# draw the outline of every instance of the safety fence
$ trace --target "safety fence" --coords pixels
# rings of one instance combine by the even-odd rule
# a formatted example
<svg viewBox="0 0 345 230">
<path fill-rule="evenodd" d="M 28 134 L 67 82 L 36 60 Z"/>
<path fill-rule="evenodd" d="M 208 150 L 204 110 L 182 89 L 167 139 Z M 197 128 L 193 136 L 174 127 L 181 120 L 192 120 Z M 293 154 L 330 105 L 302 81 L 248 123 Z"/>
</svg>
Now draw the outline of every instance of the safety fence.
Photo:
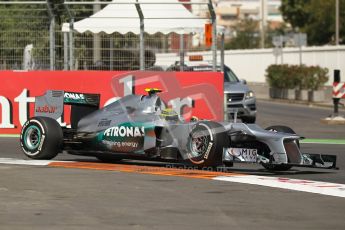
<svg viewBox="0 0 345 230">
<path fill-rule="evenodd" d="M 107 34 L 103 33 L 99 34 L 94 34 L 87 32 L 82 34 L 74 33 L 74 64 L 73 69 L 78 70 L 136 70 L 140 68 L 140 57 L 139 36 L 131 33 L 123 35 L 119 33 Z M 145 69 L 153 69 L 160 70 L 159 68 L 165 68 L 168 66 L 156 66 L 156 55 L 167 53 L 174 55 L 180 60 L 180 35 L 173 33 L 168 35 L 160 34 L 151 35 L 147 34 L 144 35 L 145 45 Z M 184 46 L 185 53 L 205 50 L 205 48 L 193 45 L 193 34 L 188 34 L 183 36 Z M 173 65 L 174 61 L 170 63 L 166 65 Z"/>
<path fill-rule="evenodd" d="M 5 70 L 40 69 L 49 69 L 50 58 L 49 54 L 50 40 L 49 28 L 50 24 L 49 16 L 47 12 L 47 7 L 43 4 L 39 4 L 34 6 L 25 4 L 19 5 L 14 5 L 8 4 L 4 5 L 0 4 L 0 69 Z"/>
<path fill-rule="evenodd" d="M 103 9 L 106 5 L 79 4 L 66 6 L 63 1 L 34 1 L 0 1 L 0 70 L 132 70 L 140 68 L 140 61 L 144 59 L 144 69 L 160 69 L 156 66 L 156 54 L 175 53 L 177 57 L 185 56 L 186 52 L 209 51 L 215 47 L 205 45 L 204 30 L 187 32 L 182 35 L 173 32 L 168 34 L 162 33 L 149 34 L 145 32 L 143 36 L 144 54 L 141 55 L 140 34 L 128 33 L 123 34 L 118 32 L 108 33 L 92 33 L 88 31 L 80 33 L 75 30 L 68 32 L 62 32 L 63 23 L 70 23 L 72 29 L 74 23 L 91 16 Z M 220 43 L 220 35 L 216 43 Z M 165 11 L 169 12 L 168 4 Z"/>
</svg>

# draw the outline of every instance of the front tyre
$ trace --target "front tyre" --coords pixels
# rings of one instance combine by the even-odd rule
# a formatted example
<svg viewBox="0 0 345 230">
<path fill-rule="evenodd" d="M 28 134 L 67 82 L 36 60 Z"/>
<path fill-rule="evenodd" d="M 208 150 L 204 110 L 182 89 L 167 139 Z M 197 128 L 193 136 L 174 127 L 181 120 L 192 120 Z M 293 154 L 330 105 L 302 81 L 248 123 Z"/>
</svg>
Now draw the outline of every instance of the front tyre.
<svg viewBox="0 0 345 230">
<path fill-rule="evenodd" d="M 22 149 L 25 155 L 33 159 L 44 160 L 48 160 L 53 158 L 62 150 L 63 136 L 62 130 L 60 126 L 57 121 L 51 118 L 47 117 L 33 117 L 25 123 L 21 130 L 20 141 Z"/>
<path fill-rule="evenodd" d="M 262 164 L 264 168 L 270 171 L 286 171 L 291 169 L 292 167 L 291 165 L 285 164 L 269 164 L 266 163 Z M 269 126 L 271 127 L 267 127 L 266 130 L 274 132 L 280 132 L 292 134 L 296 134 L 294 130 L 289 127 L 285 126 Z M 296 143 L 299 149 L 299 146 L 300 148 L 299 141 L 296 141 L 298 143 Z"/>
<path fill-rule="evenodd" d="M 196 166 L 200 168 L 207 167 L 215 167 L 222 164 L 223 148 L 229 146 L 229 140 L 222 125 L 215 122 L 203 121 L 196 124 L 193 128 L 189 136 L 187 147 L 188 151 L 187 155 L 189 162 Z"/>
</svg>

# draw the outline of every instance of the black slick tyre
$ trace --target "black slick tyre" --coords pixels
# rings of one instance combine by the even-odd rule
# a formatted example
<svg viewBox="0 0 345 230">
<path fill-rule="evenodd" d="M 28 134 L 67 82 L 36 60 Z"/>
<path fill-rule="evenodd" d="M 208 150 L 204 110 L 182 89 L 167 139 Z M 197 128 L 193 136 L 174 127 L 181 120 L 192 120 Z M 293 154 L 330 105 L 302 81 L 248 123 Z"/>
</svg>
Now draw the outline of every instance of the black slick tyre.
<svg viewBox="0 0 345 230">
<path fill-rule="evenodd" d="M 262 164 L 264 168 L 270 171 L 286 171 L 291 169 L 292 167 L 291 165 L 285 164 Z M 271 127 L 267 127 L 266 130 L 274 132 L 280 132 L 292 134 L 296 134 L 294 130 L 289 127 L 285 126 L 269 126 Z M 299 141 L 296 142 L 297 146 L 300 147 L 299 142 Z"/>
<path fill-rule="evenodd" d="M 33 159 L 44 160 L 48 160 L 54 158 L 62 149 L 63 139 L 63 135 L 62 130 L 60 126 L 57 121 L 51 118 L 47 117 L 33 117 L 24 124 L 21 131 L 20 138 L 21 147 L 23 151 L 26 156 Z"/>
<path fill-rule="evenodd" d="M 223 126 L 215 122 L 207 121 L 202 121 L 195 124 L 189 136 L 188 143 L 187 142 L 188 154 L 187 152 L 188 161 L 199 168 L 208 167 L 214 167 L 224 164 L 222 163 L 223 151 L 223 147 L 229 147 L 229 140 L 227 135 Z"/>
</svg>

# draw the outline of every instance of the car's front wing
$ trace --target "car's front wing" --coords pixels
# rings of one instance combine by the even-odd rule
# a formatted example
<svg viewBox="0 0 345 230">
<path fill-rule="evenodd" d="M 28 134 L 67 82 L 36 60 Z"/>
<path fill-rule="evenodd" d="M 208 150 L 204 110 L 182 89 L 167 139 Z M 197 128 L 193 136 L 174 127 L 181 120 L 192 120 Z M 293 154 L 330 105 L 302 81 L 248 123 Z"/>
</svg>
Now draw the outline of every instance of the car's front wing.
<svg viewBox="0 0 345 230">
<path fill-rule="evenodd" d="M 257 149 L 230 148 L 223 148 L 223 162 L 238 163 L 261 163 L 280 164 L 278 163 L 270 162 L 270 160 L 263 156 L 259 155 Z M 336 156 L 334 155 L 319 154 L 305 153 L 301 153 L 302 158 L 301 162 L 297 164 L 295 163 L 287 163 L 287 164 L 298 167 L 322 168 L 327 169 L 338 169 L 336 166 Z"/>
</svg>

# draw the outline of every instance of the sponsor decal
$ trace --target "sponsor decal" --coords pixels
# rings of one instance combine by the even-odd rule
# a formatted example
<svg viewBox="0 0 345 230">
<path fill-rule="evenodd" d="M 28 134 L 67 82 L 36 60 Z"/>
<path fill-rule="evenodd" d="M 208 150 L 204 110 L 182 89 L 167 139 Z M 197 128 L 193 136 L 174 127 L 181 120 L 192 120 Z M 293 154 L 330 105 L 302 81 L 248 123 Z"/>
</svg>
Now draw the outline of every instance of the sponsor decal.
<svg viewBox="0 0 345 230">
<path fill-rule="evenodd" d="M 98 125 L 98 127 L 107 126 L 109 126 L 111 124 L 111 120 L 101 120 Z"/>
<path fill-rule="evenodd" d="M 37 153 L 42 150 L 42 148 L 45 138 L 45 136 L 44 133 L 41 137 L 41 141 L 39 147 L 38 148 L 38 152 Z"/>
<path fill-rule="evenodd" d="M 44 106 L 40 106 L 36 107 L 35 112 L 40 113 L 56 113 L 54 112 L 58 109 L 57 108 L 56 106 L 50 106 L 46 105 Z"/>
<path fill-rule="evenodd" d="M 65 91 L 64 98 L 76 100 L 85 100 L 85 98 L 84 94 L 77 93 L 73 93 L 66 92 Z"/>
<path fill-rule="evenodd" d="M 140 143 L 132 141 L 116 141 L 102 140 L 102 143 L 106 145 L 111 149 L 118 148 L 123 148 L 138 149 Z"/>
<path fill-rule="evenodd" d="M 209 155 L 210 152 L 213 145 L 213 144 L 214 143 L 210 142 L 206 151 L 205 156 L 204 154 L 204 159 L 208 159 Z"/>
<path fill-rule="evenodd" d="M 104 136 L 109 137 L 141 137 L 145 136 L 145 128 L 143 127 L 131 127 L 121 126 L 117 126 L 115 127 L 111 127 L 104 131 Z"/>
<path fill-rule="evenodd" d="M 221 73 L 191 72 L 158 72 L 142 71 L 134 72 L 132 77 L 129 77 L 128 72 L 120 71 L 30 71 L 26 72 L 4 71 L 0 71 L 1 82 L 5 83 L 0 85 L 0 134 L 19 134 L 22 126 L 36 111 L 34 104 L 36 96 L 42 95 L 48 90 L 56 89 L 60 90 L 64 90 L 64 102 L 69 103 L 86 103 L 91 104 L 95 102 L 92 97 L 89 102 L 88 94 L 100 94 L 100 108 L 112 102 L 121 97 L 132 94 L 145 94 L 144 89 L 148 87 L 162 88 L 163 92 L 159 95 L 166 105 L 171 107 L 188 121 L 192 115 L 211 120 L 222 120 L 223 116 L 223 78 Z M 58 121 L 64 125 L 70 125 L 70 106 L 66 105 L 64 109 L 63 117 Z M 52 109 L 38 108 L 48 114 L 54 110 Z"/>
<path fill-rule="evenodd" d="M 257 160 L 257 149 L 253 149 L 237 148 L 229 148 L 227 152 L 232 156 L 238 160 L 248 162 L 256 162 Z"/>
</svg>

